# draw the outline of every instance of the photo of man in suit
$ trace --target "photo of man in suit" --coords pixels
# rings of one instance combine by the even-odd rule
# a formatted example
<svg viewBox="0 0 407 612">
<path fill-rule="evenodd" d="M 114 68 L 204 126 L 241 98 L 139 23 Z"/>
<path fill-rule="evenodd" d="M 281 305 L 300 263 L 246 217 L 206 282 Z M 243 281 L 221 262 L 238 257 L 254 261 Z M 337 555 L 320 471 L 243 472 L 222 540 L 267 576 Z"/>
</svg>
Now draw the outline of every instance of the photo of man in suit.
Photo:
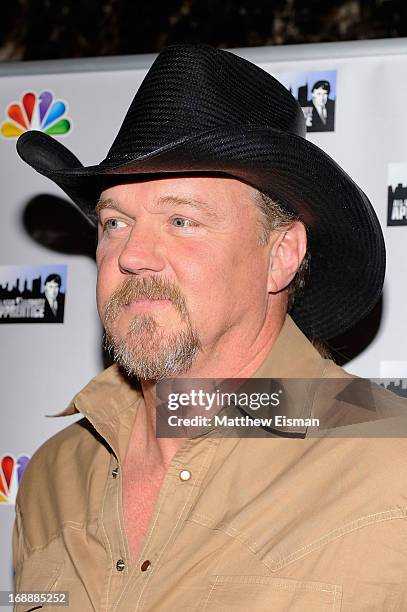
<svg viewBox="0 0 407 612">
<path fill-rule="evenodd" d="M 60 292 L 62 281 L 60 274 L 51 274 L 46 277 L 44 288 L 45 303 L 44 312 L 44 322 L 63 322 L 64 310 L 64 303 L 65 295 Z"/>
<path fill-rule="evenodd" d="M 331 87 L 329 81 L 325 80 L 320 80 L 315 82 L 311 91 L 311 99 L 309 102 L 310 107 L 312 110 L 311 120 L 307 123 L 307 131 L 311 132 L 334 131 L 335 101 L 329 98 Z"/>
</svg>

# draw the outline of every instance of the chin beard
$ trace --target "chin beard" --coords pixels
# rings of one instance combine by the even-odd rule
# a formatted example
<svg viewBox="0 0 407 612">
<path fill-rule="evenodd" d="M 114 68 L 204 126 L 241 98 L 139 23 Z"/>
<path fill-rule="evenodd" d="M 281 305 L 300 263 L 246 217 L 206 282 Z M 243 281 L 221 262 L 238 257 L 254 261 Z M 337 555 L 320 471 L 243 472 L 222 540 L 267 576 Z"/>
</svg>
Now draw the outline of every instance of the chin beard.
<svg viewBox="0 0 407 612">
<path fill-rule="evenodd" d="M 158 380 L 171 377 L 188 372 L 201 348 L 201 343 L 197 333 L 192 326 L 187 316 L 186 329 L 169 335 L 160 330 L 155 319 L 152 315 L 136 315 L 130 322 L 126 336 L 122 338 L 114 334 L 109 323 L 106 327 L 105 336 L 105 348 L 112 354 L 114 361 L 124 368 L 128 375 L 144 380 Z"/>
<path fill-rule="evenodd" d="M 158 277 L 144 277 L 130 276 L 109 298 L 104 315 L 105 337 L 105 346 L 112 354 L 113 358 L 129 375 L 145 380 L 159 380 L 188 372 L 202 347 L 198 334 L 192 325 L 184 297 L 177 286 L 167 279 Z M 123 335 L 118 335 L 115 326 L 123 307 L 138 298 L 157 299 L 169 299 L 179 313 L 182 329 L 172 334 L 167 334 L 157 323 L 155 318 L 150 314 L 140 314 L 133 317 Z"/>
</svg>

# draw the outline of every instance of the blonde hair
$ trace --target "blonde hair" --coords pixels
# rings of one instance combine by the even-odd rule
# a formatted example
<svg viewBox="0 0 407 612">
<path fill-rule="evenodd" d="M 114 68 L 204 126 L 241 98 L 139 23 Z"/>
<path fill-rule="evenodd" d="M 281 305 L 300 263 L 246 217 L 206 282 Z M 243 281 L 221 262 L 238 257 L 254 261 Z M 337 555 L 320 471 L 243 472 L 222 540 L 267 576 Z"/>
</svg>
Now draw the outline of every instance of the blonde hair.
<svg viewBox="0 0 407 612">
<path fill-rule="evenodd" d="M 269 196 L 258 190 L 253 188 L 254 192 L 254 201 L 259 211 L 260 233 L 259 239 L 261 244 L 267 244 L 271 233 L 274 230 L 282 229 L 291 225 L 293 221 L 299 220 L 298 216 L 284 208 Z M 288 288 L 288 312 L 292 309 L 296 297 L 305 285 L 309 274 L 310 260 L 310 254 L 307 248 L 306 255 L 302 261 L 294 278 L 291 282 Z"/>
</svg>

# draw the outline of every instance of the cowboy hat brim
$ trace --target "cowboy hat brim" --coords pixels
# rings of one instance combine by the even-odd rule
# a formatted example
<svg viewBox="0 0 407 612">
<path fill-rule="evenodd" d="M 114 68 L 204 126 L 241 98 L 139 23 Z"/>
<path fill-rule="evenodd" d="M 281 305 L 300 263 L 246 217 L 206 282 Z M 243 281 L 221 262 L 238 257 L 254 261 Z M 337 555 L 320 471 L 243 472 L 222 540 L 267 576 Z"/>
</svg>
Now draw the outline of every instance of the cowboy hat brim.
<svg viewBox="0 0 407 612">
<path fill-rule="evenodd" d="M 85 167 L 64 145 L 42 132 L 28 131 L 19 138 L 16 148 L 22 159 L 40 173 L 54 181 L 73 201 L 75 205 L 92 224 L 96 225 L 95 206 L 106 177 L 163 175 L 189 173 L 206 173 L 231 176 L 247 183 L 267 194 L 285 208 L 295 213 L 306 225 L 311 256 L 309 277 L 303 291 L 297 297 L 291 314 L 298 325 L 308 336 L 323 339 L 332 338 L 344 332 L 368 314 L 380 297 L 385 271 L 385 250 L 383 237 L 377 217 L 367 197 L 346 173 L 325 153 L 315 145 L 297 135 L 270 128 L 240 125 L 234 125 L 203 132 L 177 140 L 145 155 L 122 160 L 107 159 L 98 165 Z"/>
</svg>

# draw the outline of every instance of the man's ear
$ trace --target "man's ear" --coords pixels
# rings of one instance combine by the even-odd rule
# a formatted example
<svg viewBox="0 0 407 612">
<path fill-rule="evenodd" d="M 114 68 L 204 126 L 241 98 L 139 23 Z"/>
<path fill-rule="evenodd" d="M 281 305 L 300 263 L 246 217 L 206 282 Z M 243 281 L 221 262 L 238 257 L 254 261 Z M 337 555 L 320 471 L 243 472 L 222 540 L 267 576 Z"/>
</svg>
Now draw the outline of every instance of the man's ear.
<svg viewBox="0 0 407 612">
<path fill-rule="evenodd" d="M 274 230 L 271 240 L 271 244 L 270 263 L 268 279 L 268 292 L 277 293 L 287 287 L 293 279 L 306 253 L 307 245 L 307 236 L 304 224 L 300 221 L 295 221 L 280 229 Z"/>
</svg>

